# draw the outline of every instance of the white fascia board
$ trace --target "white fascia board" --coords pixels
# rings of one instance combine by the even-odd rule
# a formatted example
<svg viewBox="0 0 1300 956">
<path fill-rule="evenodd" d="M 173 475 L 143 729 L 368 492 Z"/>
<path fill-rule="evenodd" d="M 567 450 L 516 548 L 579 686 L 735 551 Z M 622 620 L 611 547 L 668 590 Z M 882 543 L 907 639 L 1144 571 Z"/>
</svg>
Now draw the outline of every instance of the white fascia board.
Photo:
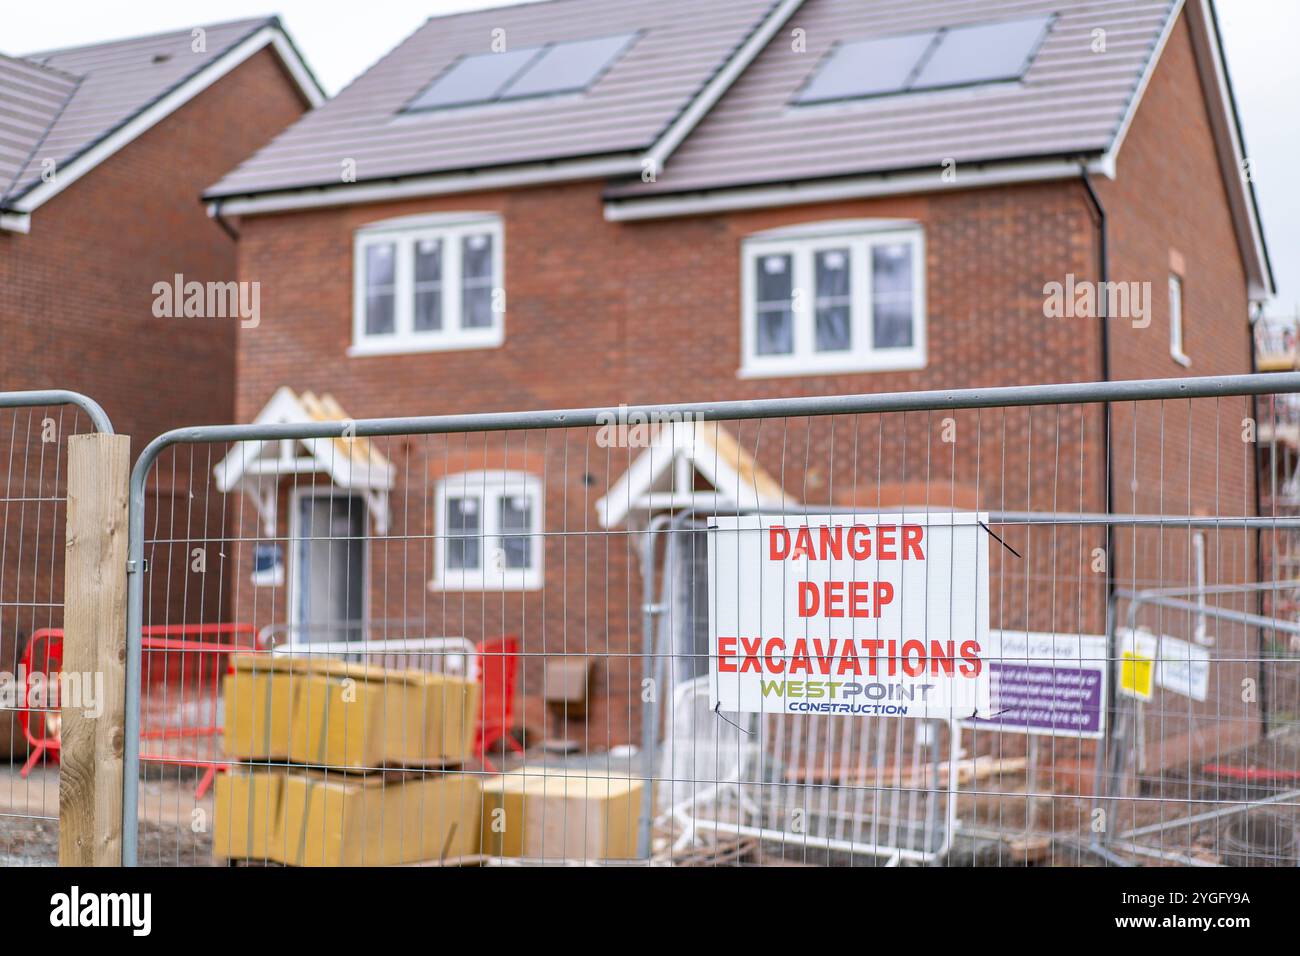
<svg viewBox="0 0 1300 956">
<path fill-rule="evenodd" d="M 0 216 L 0 231 L 10 231 L 25 234 L 30 232 L 30 215 L 25 213 L 18 213 L 2 212 Z"/>
<path fill-rule="evenodd" d="M 641 171 L 641 160 L 637 157 L 600 159 L 531 164 L 484 172 L 443 174 L 400 179 L 376 183 L 361 183 L 264 193 L 250 196 L 208 199 L 209 215 L 250 215 L 365 203 L 375 203 L 410 198 L 497 189 L 515 188 L 557 182 L 630 175 Z"/>
<path fill-rule="evenodd" d="M 60 168 L 54 180 L 43 183 L 14 202 L 13 206 L 18 212 L 30 213 L 49 200 L 228 74 L 269 44 L 274 48 L 309 102 L 318 106 L 324 97 L 279 27 L 269 25 L 259 30 L 213 61 L 183 84 L 177 87 L 84 153 Z"/>
<path fill-rule="evenodd" d="M 1243 165 L 1246 159 L 1228 83 L 1227 67 L 1223 60 L 1221 42 L 1208 0 L 1196 0 L 1195 5 L 1188 8 L 1189 20 L 1198 66 L 1208 92 L 1217 95 L 1217 109 L 1209 108 L 1211 126 L 1216 135 L 1218 151 L 1235 226 L 1243 247 L 1243 258 L 1254 259 L 1248 266 L 1249 295 L 1252 302 L 1263 302 L 1276 294 L 1270 273 L 1263 235 L 1250 187 L 1243 178 Z"/>
<path fill-rule="evenodd" d="M 914 193 L 928 193 L 1020 183 L 1077 178 L 1085 168 L 1091 173 L 1106 174 L 1101 159 L 1088 162 L 1063 159 L 1059 160 L 999 164 L 973 169 L 958 168 L 955 182 L 942 182 L 940 166 L 931 171 L 900 174 L 881 174 L 822 182 L 810 182 L 776 186 L 743 187 L 675 196 L 613 199 L 605 201 L 604 214 L 607 221 L 631 221 L 816 203 Z"/>
<path fill-rule="evenodd" d="M 646 165 L 657 173 L 663 170 L 668 157 L 695 128 L 791 17 L 802 6 L 803 0 L 782 0 L 763 22 L 661 136 L 645 155 Z"/>
</svg>

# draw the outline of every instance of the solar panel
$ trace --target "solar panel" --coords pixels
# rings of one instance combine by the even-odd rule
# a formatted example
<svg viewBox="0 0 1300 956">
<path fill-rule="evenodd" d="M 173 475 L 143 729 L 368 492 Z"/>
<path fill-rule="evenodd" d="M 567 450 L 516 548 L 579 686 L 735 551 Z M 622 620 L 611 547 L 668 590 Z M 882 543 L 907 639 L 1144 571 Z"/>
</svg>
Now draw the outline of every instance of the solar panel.
<svg viewBox="0 0 1300 956">
<path fill-rule="evenodd" d="M 797 98 L 797 102 L 808 103 L 901 92 L 922 56 L 935 40 L 936 31 L 846 42 L 838 44 Z"/>
<path fill-rule="evenodd" d="M 411 102 L 406 108 L 410 110 L 433 109 L 493 101 L 516 75 L 538 56 L 541 48 L 533 47 L 503 52 L 471 55 L 462 57 Z"/>
<path fill-rule="evenodd" d="M 635 38 L 635 33 L 615 36 L 554 44 L 550 46 L 516 78 L 502 94 L 502 98 L 510 99 L 585 90 L 622 54 Z"/>
<path fill-rule="evenodd" d="M 909 89 L 923 89 L 1018 79 L 1022 76 L 1041 41 L 1051 20 L 1051 16 L 1036 16 L 1021 19 L 957 27 L 946 30 L 910 85 Z"/>
</svg>

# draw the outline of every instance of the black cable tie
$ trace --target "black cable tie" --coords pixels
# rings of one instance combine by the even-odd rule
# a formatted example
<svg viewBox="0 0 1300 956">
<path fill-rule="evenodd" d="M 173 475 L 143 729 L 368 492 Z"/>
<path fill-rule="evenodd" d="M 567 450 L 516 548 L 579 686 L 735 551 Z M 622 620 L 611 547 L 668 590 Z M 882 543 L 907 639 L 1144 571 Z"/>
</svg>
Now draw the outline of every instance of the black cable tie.
<svg viewBox="0 0 1300 956">
<path fill-rule="evenodd" d="M 988 525 L 981 521 L 977 523 L 1005 548 L 1018 558 L 1023 557 L 1018 552 L 1005 541 L 990 529 Z"/>
</svg>

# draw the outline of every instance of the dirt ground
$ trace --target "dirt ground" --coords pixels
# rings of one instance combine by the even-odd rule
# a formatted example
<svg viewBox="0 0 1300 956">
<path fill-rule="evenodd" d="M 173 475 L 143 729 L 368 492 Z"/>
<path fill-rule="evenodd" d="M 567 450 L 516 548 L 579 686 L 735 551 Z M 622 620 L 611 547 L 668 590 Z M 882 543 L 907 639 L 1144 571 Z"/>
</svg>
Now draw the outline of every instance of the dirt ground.
<svg viewBox="0 0 1300 956">
<path fill-rule="evenodd" d="M 180 866 L 211 866 L 211 842 L 212 798 L 210 792 L 196 802 L 193 791 L 197 780 L 188 772 L 167 768 L 144 781 L 141 788 L 138 860 L 141 865 Z M 17 765 L 0 769 L 0 866 L 54 866 L 58 860 L 58 766 L 34 768 L 28 778 L 21 779 Z"/>
<path fill-rule="evenodd" d="M 1233 752 L 1138 779 L 1124 796 L 1107 803 L 1090 796 L 1059 796 L 1027 791 L 1024 775 L 985 780 L 960 795 L 957 809 L 960 823 L 949 865 L 979 866 L 1186 865 L 1300 866 L 1300 735 L 1266 739 Z M 212 795 L 195 799 L 196 774 L 187 768 L 149 767 L 141 786 L 138 860 L 144 866 L 211 866 Z M 38 767 L 24 780 L 17 765 L 0 768 L 0 866 L 56 865 L 58 853 L 58 766 Z M 687 865 L 871 865 L 867 860 L 809 851 L 795 840 L 776 847 L 743 842 L 722 852 L 685 855 L 680 862 Z M 1089 850 L 1098 808 L 1104 809 L 1109 833 L 1110 860 Z"/>
</svg>

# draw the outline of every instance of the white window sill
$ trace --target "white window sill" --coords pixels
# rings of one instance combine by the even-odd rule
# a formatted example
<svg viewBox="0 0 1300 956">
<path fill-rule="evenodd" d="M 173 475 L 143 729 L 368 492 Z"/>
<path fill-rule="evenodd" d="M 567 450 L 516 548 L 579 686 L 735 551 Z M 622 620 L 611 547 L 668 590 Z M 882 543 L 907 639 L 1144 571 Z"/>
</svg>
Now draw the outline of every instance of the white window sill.
<svg viewBox="0 0 1300 956">
<path fill-rule="evenodd" d="M 1190 367 L 1192 363 L 1190 357 L 1179 351 L 1171 350 L 1171 356 L 1175 362 L 1184 367 Z"/>
<path fill-rule="evenodd" d="M 428 590 L 433 593 L 471 592 L 502 593 L 535 591 L 542 590 L 541 574 L 531 575 L 522 578 L 516 577 L 509 579 L 503 577 L 494 582 L 485 579 L 480 575 L 472 575 L 467 573 L 463 581 L 454 578 L 450 580 L 432 580 L 428 582 Z"/>
<path fill-rule="evenodd" d="M 896 356 L 877 355 L 866 361 L 860 358 L 834 362 L 787 360 L 773 363 L 748 361 L 737 372 L 737 378 L 746 379 L 875 373 L 918 370 L 926 367 L 927 359 L 923 353 L 910 351 Z"/>
<path fill-rule="evenodd" d="M 443 340 L 438 341 L 401 339 L 393 341 L 385 341 L 379 340 L 355 342 L 349 347 L 346 354 L 350 357 L 366 357 L 451 351 L 458 351 L 499 348 L 503 345 L 504 336 L 499 333 L 490 337 L 481 337 Z"/>
</svg>

